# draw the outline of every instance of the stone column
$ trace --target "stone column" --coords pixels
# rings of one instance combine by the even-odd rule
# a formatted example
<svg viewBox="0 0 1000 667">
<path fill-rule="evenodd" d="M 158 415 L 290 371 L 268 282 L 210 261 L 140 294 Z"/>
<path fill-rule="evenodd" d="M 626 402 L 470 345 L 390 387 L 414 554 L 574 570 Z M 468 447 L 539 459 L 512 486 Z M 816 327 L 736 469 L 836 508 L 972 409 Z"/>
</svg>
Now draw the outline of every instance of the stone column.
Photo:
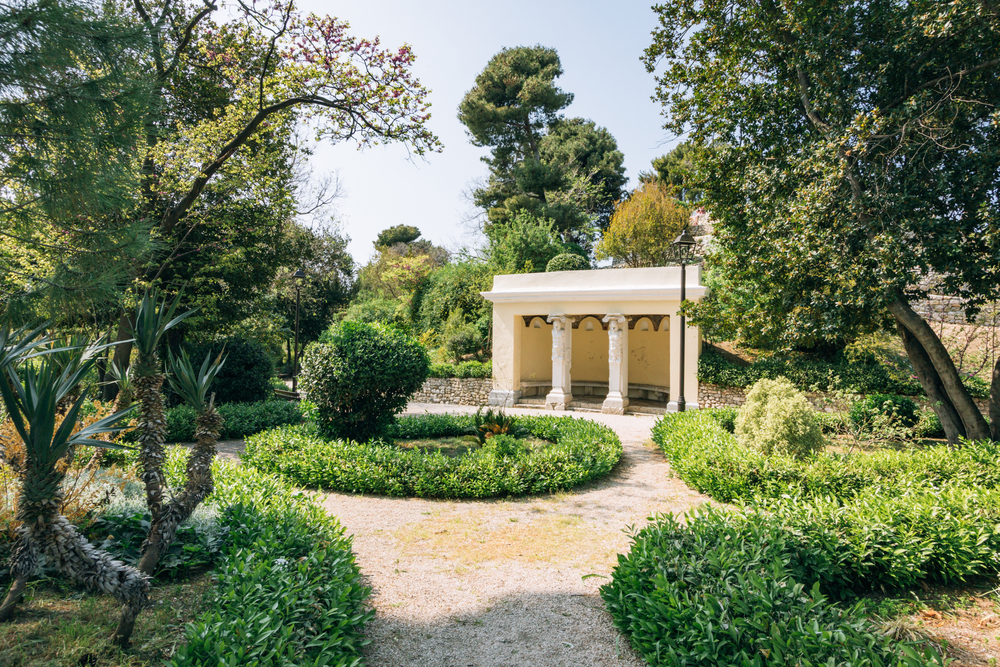
<svg viewBox="0 0 1000 667">
<path fill-rule="evenodd" d="M 623 414 L 629 403 L 628 392 L 628 326 L 626 318 L 620 314 L 608 314 L 602 320 L 608 324 L 609 350 L 608 356 L 609 368 L 609 392 L 602 406 L 602 412 L 612 414 Z"/>
<path fill-rule="evenodd" d="M 545 405 L 546 409 L 565 410 L 572 399 L 571 371 L 572 359 L 572 320 L 564 315 L 549 315 L 547 321 L 553 325 L 552 332 L 552 389 L 546 397 Z"/>
</svg>

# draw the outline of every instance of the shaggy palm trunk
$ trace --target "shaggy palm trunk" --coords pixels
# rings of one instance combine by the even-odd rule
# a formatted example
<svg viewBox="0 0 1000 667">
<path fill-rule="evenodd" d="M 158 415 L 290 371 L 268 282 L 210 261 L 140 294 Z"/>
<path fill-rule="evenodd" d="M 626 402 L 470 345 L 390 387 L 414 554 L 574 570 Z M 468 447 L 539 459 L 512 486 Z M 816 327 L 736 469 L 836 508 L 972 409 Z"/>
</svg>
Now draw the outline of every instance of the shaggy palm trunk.
<svg viewBox="0 0 1000 667">
<path fill-rule="evenodd" d="M 113 559 L 110 555 L 89 543 L 59 511 L 63 498 L 60 486 L 65 475 L 53 468 L 41 469 L 29 459 L 25 467 L 17 516 L 21 524 L 19 540 L 11 559 L 14 582 L 0 609 L 0 620 L 8 620 L 23 591 L 27 579 L 36 572 L 41 558 L 50 567 L 86 586 L 113 596 L 122 604 L 122 622 L 128 621 L 131 628 L 147 601 L 150 588 L 150 578 L 136 569 Z M 126 635 L 115 634 L 113 640 L 119 644 L 127 644 L 130 633 Z"/>
<path fill-rule="evenodd" d="M 162 556 L 172 544 L 178 528 L 182 522 L 189 518 L 197 507 L 214 489 L 211 467 L 216 454 L 216 445 L 224 420 L 212 406 L 197 417 L 195 434 L 196 444 L 187 462 L 185 487 L 169 504 L 165 506 L 157 519 L 152 522 L 148 536 L 143 545 L 142 557 L 138 566 L 143 573 L 153 574 Z"/>
<path fill-rule="evenodd" d="M 165 376 L 159 371 L 157 354 L 153 353 L 150 359 L 140 359 L 136 366 L 136 376 L 134 380 L 136 398 L 140 402 L 139 430 L 139 462 L 146 494 L 147 506 L 154 522 L 159 518 L 163 502 L 164 479 L 163 466 L 165 456 L 164 443 L 166 431 L 166 417 L 160 390 Z"/>
<path fill-rule="evenodd" d="M 938 337 L 924 319 L 911 308 L 900 296 L 888 303 L 889 311 L 919 345 L 922 350 L 916 357 L 910 354 L 910 346 L 907 350 L 919 380 L 933 403 L 932 407 L 940 418 L 949 442 L 957 442 L 960 435 L 975 440 L 991 439 L 990 427 L 962 382 L 951 356 Z M 937 388 L 943 393 L 944 399 L 931 394 L 929 387 Z M 953 423 L 956 416 L 961 425 L 961 430 Z M 908 337 L 904 335 L 903 340 L 905 346 Z"/>
</svg>

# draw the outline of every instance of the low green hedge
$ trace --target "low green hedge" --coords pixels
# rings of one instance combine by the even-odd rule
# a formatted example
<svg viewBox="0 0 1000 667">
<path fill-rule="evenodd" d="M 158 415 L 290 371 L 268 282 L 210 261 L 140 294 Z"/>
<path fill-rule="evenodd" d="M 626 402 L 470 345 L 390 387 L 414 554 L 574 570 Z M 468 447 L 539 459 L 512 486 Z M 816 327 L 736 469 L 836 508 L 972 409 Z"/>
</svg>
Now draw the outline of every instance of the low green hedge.
<svg viewBox="0 0 1000 667">
<path fill-rule="evenodd" d="M 860 394 L 894 394 L 908 396 L 923 396 L 924 392 L 918 381 L 910 377 L 901 377 L 891 369 L 873 360 L 866 362 L 854 362 L 844 359 L 833 362 L 790 357 L 771 357 L 757 360 L 747 365 L 734 364 L 712 348 L 707 348 L 698 359 L 698 378 L 700 382 L 726 387 L 749 387 L 762 378 L 775 379 L 780 376 L 787 377 L 799 390 L 808 391 L 814 388 L 824 391 L 841 389 Z M 989 396 L 989 384 L 977 376 L 963 380 L 972 397 L 985 398 Z"/>
<path fill-rule="evenodd" d="M 434 363 L 430 365 L 429 377 L 436 378 L 492 378 L 492 362 L 465 361 L 457 364 L 447 363 Z"/>
<path fill-rule="evenodd" d="M 311 488 L 400 496 L 447 498 L 475 498 L 545 493 L 568 489 L 607 474 L 619 460 L 622 450 L 620 441 L 611 429 L 587 420 L 548 416 L 542 417 L 518 417 L 518 424 L 535 436 L 553 443 L 535 451 L 520 450 L 487 444 L 460 457 L 451 458 L 437 452 L 401 448 L 383 441 L 364 443 L 325 439 L 310 425 L 279 428 L 247 438 L 243 461 L 263 470 L 280 473 L 295 484 Z M 446 437 L 464 435 L 473 422 L 470 415 L 429 415 L 401 418 L 390 429 L 389 437 L 403 439 Z"/>
<path fill-rule="evenodd" d="M 967 443 L 957 449 L 943 444 L 908 450 L 883 450 L 849 454 L 824 453 L 799 461 L 783 456 L 767 456 L 740 445 L 726 427 L 732 421 L 733 409 L 721 409 L 668 414 L 657 421 L 652 430 L 652 439 L 664 452 L 674 472 L 690 486 L 723 502 L 739 500 L 749 501 L 757 497 L 778 498 L 785 495 L 815 497 L 826 496 L 847 499 L 870 487 L 922 483 L 935 486 L 954 484 L 987 489 L 1000 488 L 1000 444 L 987 442 Z"/>
<path fill-rule="evenodd" d="M 340 524 L 319 505 L 280 478 L 249 467 L 216 462 L 216 490 L 209 501 L 225 508 L 222 520 L 227 532 L 227 545 L 215 573 L 216 585 L 208 594 L 208 609 L 185 629 L 185 644 L 164 664 L 174 667 L 264 666 L 268 665 L 357 667 L 363 664 L 361 648 L 370 641 L 362 633 L 363 626 L 374 614 L 363 605 L 371 590 L 363 585 L 351 548 L 351 541 Z"/>
<path fill-rule="evenodd" d="M 218 413 L 225 419 L 220 439 L 240 439 L 256 433 L 284 425 L 301 423 L 303 419 L 301 407 L 297 402 L 272 400 L 254 403 L 229 403 L 217 406 Z M 195 410 L 186 404 L 166 410 L 167 431 L 165 441 L 169 443 L 178 442 L 189 442 L 194 439 L 196 414 Z M 124 433 L 122 437 L 127 442 L 138 442 L 138 433 L 135 429 Z"/>
<path fill-rule="evenodd" d="M 829 665 L 917 667 L 945 663 L 931 646 L 891 643 L 874 632 L 859 606 L 844 608 L 828 602 L 811 572 L 815 566 L 835 567 L 827 550 L 784 526 L 780 518 L 761 512 L 742 515 L 707 507 L 678 521 L 671 516 L 659 517 L 635 535 L 631 552 L 619 557 L 611 582 L 601 588 L 601 595 L 617 627 L 630 638 L 634 647 L 651 665 L 694 666 L 709 665 L 751 667 L 817 667 Z"/>
</svg>

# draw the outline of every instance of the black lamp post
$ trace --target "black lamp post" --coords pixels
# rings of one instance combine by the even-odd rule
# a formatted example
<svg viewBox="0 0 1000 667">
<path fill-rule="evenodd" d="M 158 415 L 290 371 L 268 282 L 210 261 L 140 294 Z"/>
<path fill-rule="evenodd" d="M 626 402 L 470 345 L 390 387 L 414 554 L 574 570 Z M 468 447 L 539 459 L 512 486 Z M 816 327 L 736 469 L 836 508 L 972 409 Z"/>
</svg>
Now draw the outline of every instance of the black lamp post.
<svg viewBox="0 0 1000 667">
<path fill-rule="evenodd" d="M 680 320 L 680 345 L 679 382 L 677 404 L 678 413 L 686 410 L 686 401 L 684 395 L 685 355 L 686 319 L 683 308 L 683 303 L 686 298 L 686 264 L 691 259 L 696 241 L 685 228 L 679 236 L 672 242 L 676 250 L 681 263 L 681 288 L 680 299 L 681 303 Z"/>
<path fill-rule="evenodd" d="M 300 300 L 300 295 L 302 280 L 307 277 L 300 267 L 292 276 L 295 281 L 296 289 L 295 335 L 295 341 L 292 380 L 292 392 L 297 391 L 297 378 L 299 367 L 299 322 Z"/>
</svg>

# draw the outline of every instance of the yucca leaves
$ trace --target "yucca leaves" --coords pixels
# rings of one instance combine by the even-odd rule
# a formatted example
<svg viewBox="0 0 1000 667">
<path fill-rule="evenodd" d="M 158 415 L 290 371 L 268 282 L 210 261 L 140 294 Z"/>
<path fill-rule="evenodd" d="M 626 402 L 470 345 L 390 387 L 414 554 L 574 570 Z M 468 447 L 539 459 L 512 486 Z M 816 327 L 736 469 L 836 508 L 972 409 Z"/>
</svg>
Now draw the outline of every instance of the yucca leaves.
<svg viewBox="0 0 1000 667">
<path fill-rule="evenodd" d="M 206 395 L 211 384 L 226 361 L 224 350 L 212 361 L 211 353 L 207 354 L 199 370 L 195 369 L 186 351 L 182 350 L 179 357 L 170 354 L 169 363 L 172 375 L 168 376 L 168 381 L 175 392 L 179 395 L 199 414 L 203 414 L 212 408 L 214 403 L 214 396 L 206 404 Z"/>
<path fill-rule="evenodd" d="M 6 368 L 8 382 L 0 382 L 0 393 L 9 416 L 33 460 L 41 467 L 53 466 L 73 445 L 85 445 L 120 449 L 124 446 L 93 439 L 95 435 L 123 430 L 113 425 L 126 415 L 130 410 L 118 412 L 73 433 L 79 411 L 88 396 L 85 390 L 70 406 L 60 425 L 56 428 L 58 403 L 73 391 L 93 366 L 94 358 L 84 359 L 89 348 L 77 349 L 77 357 L 61 370 L 53 359 L 47 357 L 39 364 L 18 369 L 12 364 Z"/>
<path fill-rule="evenodd" d="M 196 311 L 190 310 L 175 316 L 181 297 L 180 293 L 169 305 L 165 297 L 161 302 L 159 291 L 154 289 L 145 292 L 139 302 L 136 312 L 135 322 L 131 326 L 131 332 L 134 338 L 134 344 L 141 358 L 151 359 L 155 353 L 160 340 L 163 334 L 177 325 Z"/>
</svg>

